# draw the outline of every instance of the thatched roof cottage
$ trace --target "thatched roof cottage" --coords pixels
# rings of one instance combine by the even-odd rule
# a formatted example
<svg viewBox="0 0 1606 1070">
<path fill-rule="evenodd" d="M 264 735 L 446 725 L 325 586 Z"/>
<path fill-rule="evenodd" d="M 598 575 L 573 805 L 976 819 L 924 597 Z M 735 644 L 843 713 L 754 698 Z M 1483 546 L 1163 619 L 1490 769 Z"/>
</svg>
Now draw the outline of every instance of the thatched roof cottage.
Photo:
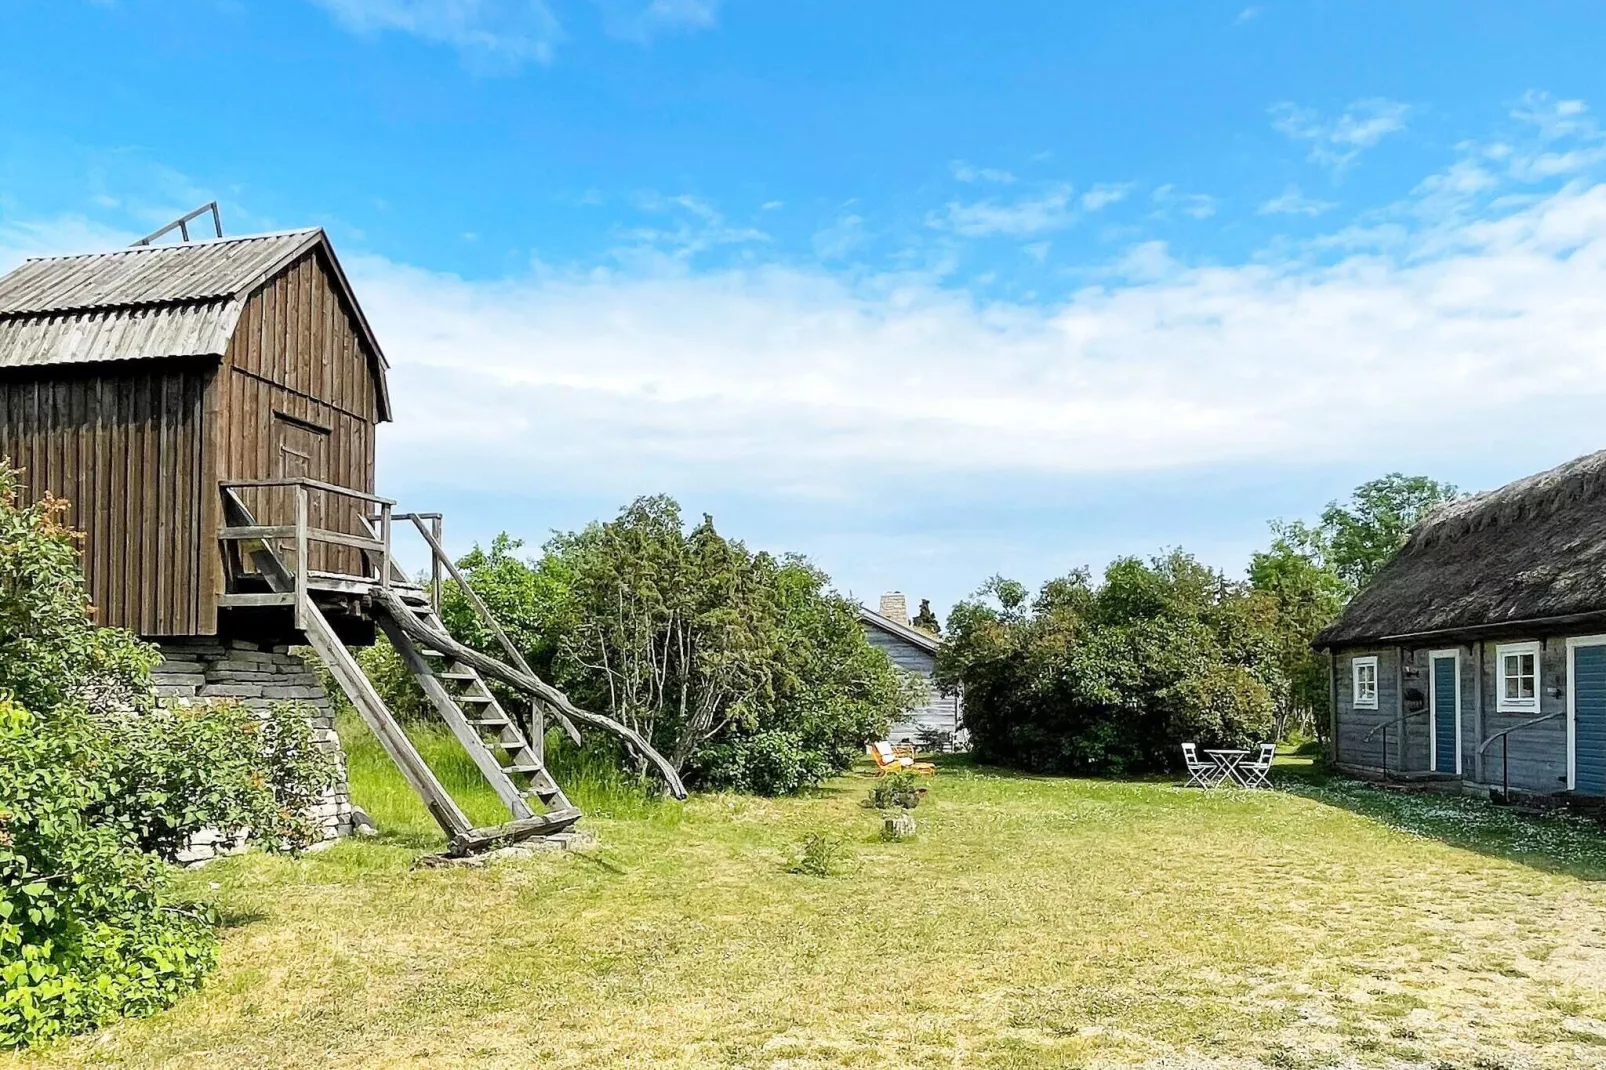
<svg viewBox="0 0 1606 1070">
<path fill-rule="evenodd" d="M 1315 645 L 1331 654 L 1335 759 L 1342 766 L 1357 770 L 1449 779 L 1536 794 L 1606 795 L 1606 450 L 1442 508 L 1418 525 L 1397 557 L 1353 600 L 1340 619 L 1317 637 Z"/>
</svg>

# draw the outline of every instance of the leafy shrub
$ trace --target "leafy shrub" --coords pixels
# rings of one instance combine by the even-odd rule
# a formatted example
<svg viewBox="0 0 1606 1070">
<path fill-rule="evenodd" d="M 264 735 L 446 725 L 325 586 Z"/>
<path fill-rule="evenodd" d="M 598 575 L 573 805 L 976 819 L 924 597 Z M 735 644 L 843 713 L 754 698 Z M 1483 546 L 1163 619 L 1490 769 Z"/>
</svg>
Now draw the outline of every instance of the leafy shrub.
<svg viewBox="0 0 1606 1070">
<path fill-rule="evenodd" d="M 1084 570 L 1046 583 L 1034 601 L 1019 583 L 995 578 L 974 598 L 957 606 L 949 620 L 949 640 L 938 655 L 938 681 L 949 690 L 962 688 L 966 698 L 965 721 L 977 759 L 1036 771 L 1123 774 L 1170 769 L 1180 762 L 1180 742 L 1195 741 L 1208 746 L 1246 746 L 1269 737 L 1273 730 L 1271 680 L 1275 675 L 1275 604 L 1267 595 L 1228 579 L 1179 551 L 1147 563 L 1129 558 L 1112 562 L 1098 586 Z"/>
<path fill-rule="evenodd" d="M 315 744 L 304 708 L 280 703 L 264 714 L 232 701 L 188 705 L 164 701 L 88 714 L 100 797 L 90 808 L 90 820 L 116 827 L 140 849 L 171 860 L 191 837 L 206 827 L 224 831 L 249 830 L 255 841 L 270 849 L 297 851 L 322 839 L 322 826 L 307 813 L 335 779 L 332 757 Z"/>
<path fill-rule="evenodd" d="M 845 850 L 843 842 L 820 832 L 815 832 L 807 835 L 799 846 L 799 851 L 789 867 L 789 872 L 816 877 L 829 877 L 837 872 L 844 858 Z"/>
<path fill-rule="evenodd" d="M 93 820 L 104 800 L 94 742 L 99 732 L 84 717 L 67 714 L 51 717 L 49 724 L 10 701 L 0 701 L 0 792 L 0 1045 L 18 1045 L 92 1028 L 123 1014 L 145 1014 L 167 1005 L 198 982 L 215 962 L 215 941 L 208 916 L 198 908 L 174 902 L 167 888 L 166 867 L 153 855 L 139 850 L 121 828 Z"/>
<path fill-rule="evenodd" d="M 74 535 L 59 524 L 63 504 L 49 499 L 26 508 L 17 507 L 11 470 L 0 463 L 0 1018 L 0 1045 L 17 1045 L 88 1029 L 119 1015 L 144 1014 L 169 1004 L 200 981 L 215 960 L 215 938 L 207 911 L 174 898 L 162 859 L 199 827 L 254 828 L 274 845 L 295 846 L 310 834 L 297 812 L 328 783 L 329 761 L 314 749 L 306 722 L 287 707 L 261 720 L 240 705 L 168 706 L 156 703 L 148 677 L 157 652 L 125 631 L 94 628 L 89 619 Z"/>
<path fill-rule="evenodd" d="M 916 774 L 900 771 L 882 778 L 871 788 L 867 802 L 873 809 L 886 810 L 897 808 L 915 809 L 925 793 Z"/>
</svg>

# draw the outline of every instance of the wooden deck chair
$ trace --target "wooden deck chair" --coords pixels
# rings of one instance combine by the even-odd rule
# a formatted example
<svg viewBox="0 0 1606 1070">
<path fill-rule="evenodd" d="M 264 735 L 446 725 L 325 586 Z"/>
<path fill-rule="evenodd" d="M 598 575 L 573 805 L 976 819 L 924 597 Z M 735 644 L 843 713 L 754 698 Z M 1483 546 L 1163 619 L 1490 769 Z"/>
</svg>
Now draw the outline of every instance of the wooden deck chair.
<svg viewBox="0 0 1606 1070">
<path fill-rule="evenodd" d="M 1276 752 L 1276 743 L 1262 743 L 1259 747 L 1259 755 L 1254 762 L 1241 762 L 1237 768 L 1244 788 L 1270 788 L 1269 774 Z"/>
<path fill-rule="evenodd" d="M 936 767 L 930 763 L 917 761 L 911 757 L 897 755 L 888 741 L 879 741 L 865 745 L 867 751 L 875 762 L 878 774 L 898 772 L 911 772 L 923 775 L 935 775 Z"/>
<path fill-rule="evenodd" d="M 1196 743 L 1182 743 L 1188 779 L 1184 787 L 1212 788 L 1218 786 L 1225 775 L 1225 769 L 1217 763 L 1199 760 Z"/>
</svg>

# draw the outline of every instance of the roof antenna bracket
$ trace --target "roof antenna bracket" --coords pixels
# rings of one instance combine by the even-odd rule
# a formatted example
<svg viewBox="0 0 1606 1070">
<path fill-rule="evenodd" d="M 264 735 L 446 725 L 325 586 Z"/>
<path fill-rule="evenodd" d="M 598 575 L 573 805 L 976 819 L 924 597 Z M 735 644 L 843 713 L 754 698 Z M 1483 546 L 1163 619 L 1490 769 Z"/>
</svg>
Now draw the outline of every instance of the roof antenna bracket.
<svg viewBox="0 0 1606 1070">
<path fill-rule="evenodd" d="M 176 229 L 179 230 L 183 242 L 190 242 L 189 223 L 201 216 L 210 213 L 216 238 L 223 238 L 218 202 L 214 200 L 202 205 L 135 242 L 132 247 L 141 247 L 150 245 L 157 239 Z"/>
</svg>

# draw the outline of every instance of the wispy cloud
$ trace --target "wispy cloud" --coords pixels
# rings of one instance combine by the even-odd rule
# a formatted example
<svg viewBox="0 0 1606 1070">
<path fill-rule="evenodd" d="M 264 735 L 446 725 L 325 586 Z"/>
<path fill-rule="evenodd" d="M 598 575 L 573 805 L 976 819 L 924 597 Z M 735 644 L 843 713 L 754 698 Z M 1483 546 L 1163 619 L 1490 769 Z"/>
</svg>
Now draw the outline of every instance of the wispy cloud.
<svg viewBox="0 0 1606 1070">
<path fill-rule="evenodd" d="M 1011 172 L 1001 169 L 978 167 L 964 160 L 953 160 L 949 165 L 954 178 L 964 183 L 985 182 L 1007 184 L 1015 182 L 1016 178 Z"/>
<path fill-rule="evenodd" d="M 1243 24 L 1253 20 L 1263 13 L 1264 8 L 1257 6 L 1249 6 L 1242 9 L 1238 14 L 1234 20 L 1236 24 Z"/>
<path fill-rule="evenodd" d="M 941 212 L 928 213 L 927 226 L 969 237 L 1009 236 L 1022 237 L 1062 229 L 1074 221 L 1073 186 L 1061 183 L 1051 185 L 1040 192 L 1010 201 L 991 198 L 969 203 L 949 201 Z"/>
<path fill-rule="evenodd" d="M 615 248 L 614 257 L 637 269 L 686 264 L 701 254 L 720 247 L 768 243 L 771 239 L 768 233 L 756 227 L 733 223 L 709 200 L 690 194 L 668 196 L 648 190 L 632 199 L 637 210 L 665 221 L 621 228 L 618 232 L 623 244 Z"/>
<path fill-rule="evenodd" d="M 563 30 L 554 13 L 543 0 L 311 0 L 330 12 L 339 23 L 358 34 L 401 32 L 457 49 L 469 65 L 488 73 L 507 73 L 529 62 L 551 63 L 555 45 L 563 38 Z"/>
<path fill-rule="evenodd" d="M 1297 186 L 1291 184 L 1280 194 L 1262 203 L 1258 210 L 1260 215 L 1303 215 L 1314 217 L 1337 207 L 1336 202 L 1324 201 L 1306 197 Z"/>
<path fill-rule="evenodd" d="M 1290 102 L 1280 102 L 1269 109 L 1273 128 L 1295 141 L 1309 144 L 1308 159 L 1338 172 L 1352 165 L 1364 151 L 1374 146 L 1385 136 L 1402 131 L 1411 109 L 1408 105 L 1382 98 L 1371 98 L 1354 102 L 1335 118 L 1325 118 L 1313 109 L 1300 107 Z"/>
<path fill-rule="evenodd" d="M 597 0 L 603 10 L 607 29 L 614 36 L 644 44 L 664 32 L 692 32 L 714 28 L 717 23 L 719 0 L 649 0 L 644 6 L 637 0 Z"/>
<path fill-rule="evenodd" d="M 1080 197 L 1079 203 L 1085 211 L 1096 212 L 1125 199 L 1133 187 L 1131 183 L 1101 183 L 1095 185 Z"/>
<path fill-rule="evenodd" d="M 1156 215 L 1163 218 L 1176 211 L 1198 220 L 1206 219 L 1216 214 L 1217 206 L 1215 198 L 1206 194 L 1181 192 L 1174 184 L 1167 183 L 1158 187 L 1151 193 L 1151 200 L 1156 207 Z"/>
<path fill-rule="evenodd" d="M 850 213 L 842 216 L 832 224 L 815 233 L 812 242 L 816 255 L 823 260 L 841 259 L 856 251 L 865 241 L 864 219 L 859 215 Z"/>
</svg>

